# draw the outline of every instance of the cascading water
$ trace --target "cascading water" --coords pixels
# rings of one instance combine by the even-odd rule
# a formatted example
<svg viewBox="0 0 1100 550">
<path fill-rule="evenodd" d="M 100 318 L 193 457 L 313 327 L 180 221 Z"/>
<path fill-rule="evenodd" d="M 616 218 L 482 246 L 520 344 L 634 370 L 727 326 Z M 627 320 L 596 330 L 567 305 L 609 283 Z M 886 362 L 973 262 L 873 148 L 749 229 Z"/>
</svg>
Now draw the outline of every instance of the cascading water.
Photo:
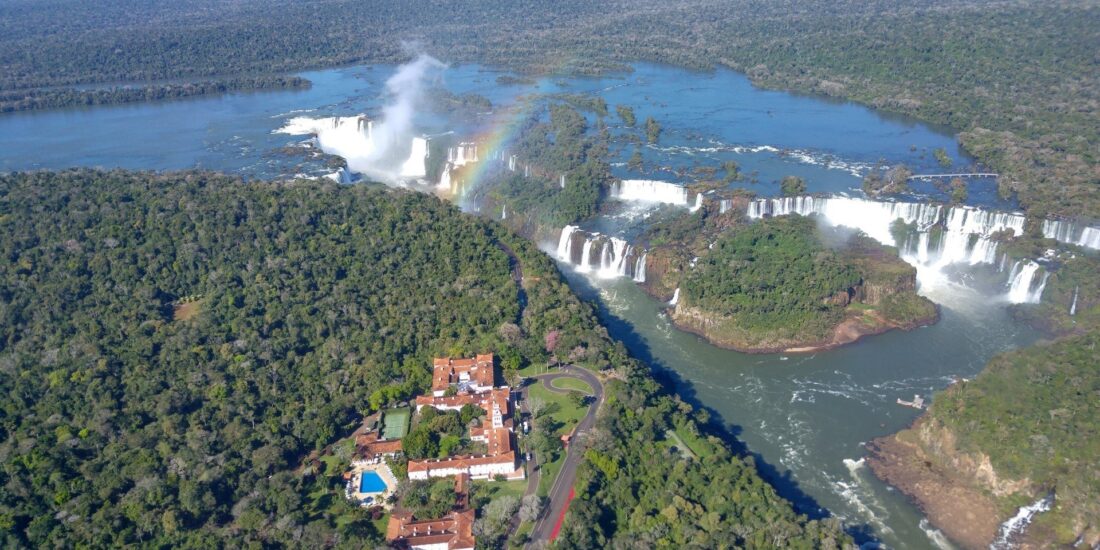
<svg viewBox="0 0 1100 550">
<path fill-rule="evenodd" d="M 732 199 L 721 199 L 719 202 L 719 214 L 725 214 L 732 206 Z"/>
<path fill-rule="evenodd" d="M 452 165 L 448 162 L 444 167 L 441 173 L 440 181 L 437 187 L 442 190 L 451 190 L 452 186 L 452 181 L 451 177 Z"/>
<path fill-rule="evenodd" d="M 1015 236 L 1022 235 L 1026 220 L 1023 214 L 989 211 L 967 206 L 945 207 L 933 204 L 877 201 L 845 197 L 814 197 L 805 196 L 753 200 L 749 205 L 748 216 L 752 218 L 793 214 L 822 216 L 829 224 L 855 227 L 881 243 L 898 247 L 900 256 L 908 262 L 918 267 L 918 275 L 938 277 L 944 268 L 952 264 L 996 264 L 998 260 L 998 243 L 993 237 L 1000 232 L 1008 232 Z M 1043 282 L 1032 288 L 1030 280 L 1012 284 L 1021 274 L 1013 273 L 1009 278 L 1009 285 L 1017 291 L 1009 293 L 1009 299 L 1015 303 L 1036 301 L 1041 294 Z M 907 234 L 902 243 L 897 241 L 898 220 L 906 227 L 899 228 Z"/>
<path fill-rule="evenodd" d="M 1007 295 L 1008 300 L 1012 303 L 1039 303 L 1049 274 L 1044 271 L 1039 283 L 1035 284 L 1035 277 L 1041 267 L 1038 263 L 1029 260 L 1025 260 L 1016 263 L 1013 267 L 1009 280 L 1009 289 Z"/>
<path fill-rule="evenodd" d="M 404 178 L 424 178 L 427 174 L 428 143 L 427 139 L 420 137 L 415 137 L 412 139 L 411 150 L 409 156 L 400 169 L 400 176 Z"/>
<path fill-rule="evenodd" d="M 1074 295 L 1072 301 L 1071 306 L 1069 310 L 1069 316 L 1075 316 L 1076 311 L 1077 307 L 1077 303 L 1079 290 L 1079 286 L 1075 288 Z"/>
<path fill-rule="evenodd" d="M 702 208 L 703 204 L 703 194 L 697 194 L 696 196 L 694 205 L 688 209 L 693 212 L 697 211 Z"/>
<path fill-rule="evenodd" d="M 1017 514 L 1002 523 L 994 540 L 990 545 L 990 550 L 1010 550 L 1018 546 L 1014 541 L 1022 534 L 1038 514 L 1048 511 L 1052 508 L 1054 501 L 1053 493 L 1029 505 L 1019 508 Z"/>
<path fill-rule="evenodd" d="M 506 204 L 502 206 L 501 220 L 506 220 L 507 218 L 507 208 Z"/>
<path fill-rule="evenodd" d="M 567 225 L 562 230 L 559 240 L 557 250 L 557 257 L 561 260 L 567 262 L 572 263 L 572 244 L 573 236 L 579 229 L 577 226 Z"/>
<path fill-rule="evenodd" d="M 594 242 L 592 238 L 588 238 L 583 245 L 580 264 L 578 266 L 578 270 L 582 272 L 588 272 L 591 268 L 591 250 Z"/>
<path fill-rule="evenodd" d="M 633 252 L 633 248 L 624 240 L 616 237 L 611 237 L 604 243 L 601 258 L 601 263 L 598 275 L 603 278 L 611 278 L 628 276 L 628 265 L 627 258 Z"/>
<path fill-rule="evenodd" d="M 674 294 L 668 304 L 668 305 L 673 306 L 677 305 L 679 301 L 680 292 L 680 288 L 678 287 L 674 290 Z"/>
<path fill-rule="evenodd" d="M 644 283 L 646 280 L 646 259 L 647 255 L 644 251 L 635 262 L 633 280 L 638 283 Z"/>
<path fill-rule="evenodd" d="M 560 176 L 560 181 L 559 186 L 560 184 L 560 188 L 564 189 L 565 187 L 565 176 L 564 174 Z"/>
<path fill-rule="evenodd" d="M 622 201 L 632 201 L 656 203 L 664 203 L 683 206 L 688 206 L 688 190 L 684 187 L 672 183 L 654 180 L 623 180 L 611 186 L 611 196 Z"/>
<path fill-rule="evenodd" d="M 1092 249 L 1100 249 L 1100 228 L 1088 226 L 1078 229 L 1076 222 L 1065 220 L 1044 220 L 1041 226 L 1044 237 L 1054 239 L 1060 242 L 1073 244 Z"/>
<path fill-rule="evenodd" d="M 562 229 L 556 249 L 556 257 L 560 260 L 574 265 L 579 272 L 593 272 L 600 278 L 630 277 L 639 282 L 645 282 L 645 250 L 640 253 L 624 239 L 601 235 L 597 233 L 589 234 L 573 225 L 567 225 Z M 578 259 L 575 255 L 574 242 L 578 242 L 583 237 L 583 241 Z"/>
</svg>

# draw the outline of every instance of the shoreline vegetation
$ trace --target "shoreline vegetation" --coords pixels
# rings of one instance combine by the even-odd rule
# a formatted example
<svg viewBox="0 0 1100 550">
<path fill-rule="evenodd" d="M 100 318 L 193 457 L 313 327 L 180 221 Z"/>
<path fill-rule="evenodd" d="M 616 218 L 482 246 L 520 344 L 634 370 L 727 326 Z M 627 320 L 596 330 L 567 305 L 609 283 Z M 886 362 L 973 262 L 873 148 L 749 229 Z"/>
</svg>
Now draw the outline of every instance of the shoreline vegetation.
<svg viewBox="0 0 1100 550">
<path fill-rule="evenodd" d="M 239 92 L 274 90 L 307 90 L 313 85 L 310 80 L 297 76 L 285 76 L 268 75 L 252 77 L 238 77 L 194 82 L 155 84 L 139 84 L 87 89 L 69 88 L 38 90 L 20 90 L 0 91 L 0 113 L 128 104 L 179 99 Z"/>
<path fill-rule="evenodd" d="M 721 65 L 744 73 L 758 86 L 833 96 L 957 129 L 962 147 L 999 174 L 1002 194 L 1017 194 L 1022 206 L 1037 215 L 1100 217 L 1100 187 L 1095 185 L 1100 131 L 1096 125 L 1097 77 L 1088 45 L 1097 41 L 1097 4 L 1065 1 L 1001 4 L 986 0 L 953 0 L 943 5 L 900 6 L 886 0 L 763 4 L 746 1 L 720 6 L 701 0 L 675 4 L 654 1 L 595 4 L 572 0 L 551 5 L 525 0 L 500 11 L 493 2 L 473 2 L 458 13 L 447 5 L 418 2 L 368 7 L 346 0 L 336 0 L 322 10 L 284 0 L 263 0 L 227 9 L 208 10 L 207 0 L 91 8 L 77 2 L 39 4 L 22 0 L 0 9 L 7 31 L 0 40 L 1 92 L 94 83 L 178 79 L 200 81 L 213 74 L 274 74 L 359 63 L 400 62 L 410 55 L 400 44 L 411 35 L 425 52 L 444 52 L 451 62 L 478 62 L 512 69 L 523 74 L 596 74 L 629 69 L 629 62 L 645 60 L 707 71 Z M 424 33 L 442 21 L 449 21 L 447 32 Z M 140 28 L 122 24 L 136 17 L 149 22 Z M 361 28 L 376 30 L 364 38 Z M 181 46 L 165 50 L 163 43 Z"/>
</svg>

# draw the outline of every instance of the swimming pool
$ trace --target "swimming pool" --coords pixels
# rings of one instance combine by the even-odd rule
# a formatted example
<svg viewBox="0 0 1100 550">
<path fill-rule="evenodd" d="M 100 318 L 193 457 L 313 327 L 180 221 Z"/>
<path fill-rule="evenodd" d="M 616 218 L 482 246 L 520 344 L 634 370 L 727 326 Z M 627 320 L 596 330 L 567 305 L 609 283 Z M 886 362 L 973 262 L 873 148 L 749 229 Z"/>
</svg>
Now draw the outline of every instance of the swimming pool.
<svg viewBox="0 0 1100 550">
<path fill-rule="evenodd" d="M 381 477 L 375 471 L 366 471 L 361 474 L 360 483 L 360 493 L 377 493 L 386 491 L 387 486 Z"/>
</svg>

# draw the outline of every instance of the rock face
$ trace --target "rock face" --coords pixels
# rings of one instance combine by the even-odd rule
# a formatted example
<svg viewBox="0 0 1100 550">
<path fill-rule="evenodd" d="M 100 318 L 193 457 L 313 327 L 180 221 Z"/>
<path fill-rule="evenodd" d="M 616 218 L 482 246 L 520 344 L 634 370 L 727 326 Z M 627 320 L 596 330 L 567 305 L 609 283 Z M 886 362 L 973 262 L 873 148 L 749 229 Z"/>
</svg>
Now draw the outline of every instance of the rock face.
<svg viewBox="0 0 1100 550">
<path fill-rule="evenodd" d="M 956 449 L 954 434 L 931 419 L 922 417 L 909 429 L 894 435 L 874 440 L 869 447 L 870 453 L 866 460 L 875 475 L 897 488 L 914 500 L 932 523 L 954 541 L 970 549 L 987 548 L 994 539 L 1003 518 L 996 502 L 983 489 L 1005 495 L 1026 486 L 1026 481 L 999 479 L 990 464 L 988 457 L 980 454 L 961 453 Z"/>
</svg>

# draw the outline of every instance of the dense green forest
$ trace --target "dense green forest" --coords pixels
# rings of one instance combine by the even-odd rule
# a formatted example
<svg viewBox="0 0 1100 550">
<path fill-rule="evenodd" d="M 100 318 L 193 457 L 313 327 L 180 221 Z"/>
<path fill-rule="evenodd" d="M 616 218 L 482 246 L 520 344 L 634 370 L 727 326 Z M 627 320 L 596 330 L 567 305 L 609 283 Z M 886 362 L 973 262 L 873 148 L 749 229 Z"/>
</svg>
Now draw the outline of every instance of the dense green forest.
<svg viewBox="0 0 1100 550">
<path fill-rule="evenodd" d="M 507 207 L 513 218 L 508 224 L 531 235 L 589 218 L 599 212 L 606 186 L 612 181 L 611 170 L 606 160 L 611 139 L 602 118 L 598 118 L 596 128 L 590 128 L 588 121 L 575 105 L 581 105 L 597 113 L 607 114 L 606 105 L 593 102 L 589 96 L 573 96 L 568 104 L 551 102 L 545 110 L 532 113 L 519 128 L 514 149 L 518 158 L 519 167 L 515 173 L 501 169 L 487 175 L 486 193 L 492 203 Z M 524 166 L 530 167 L 529 177 L 524 176 Z M 562 175 L 565 185 L 561 186 Z"/>
<path fill-rule="evenodd" d="M 303 457 L 349 433 L 379 389 L 386 400 L 404 399 L 428 386 L 430 356 L 493 351 L 529 363 L 567 356 L 583 367 L 615 373 L 600 423 L 613 437 L 601 439 L 600 453 L 622 463 L 616 475 L 603 480 L 588 468 L 585 494 L 572 509 L 565 546 L 596 540 L 710 541 L 764 547 L 791 540 L 811 549 L 849 540 L 834 521 L 806 521 L 758 477 L 750 461 L 732 455 L 716 438 L 707 443 L 711 458 L 699 462 L 658 460 L 666 427 L 703 439 L 692 409 L 666 394 L 600 325 L 592 307 L 579 301 L 562 281 L 553 262 L 528 241 L 425 195 L 366 185 L 342 186 L 324 182 L 254 183 L 207 173 L 154 174 L 86 171 L 0 175 L 0 316 L 0 486 L 0 536 L 5 547 L 81 546 L 228 547 L 361 547 L 378 543 L 381 535 L 367 513 L 344 503 L 341 479 L 298 467 Z M 517 261 L 526 277 L 522 296 L 511 271 Z"/>
<path fill-rule="evenodd" d="M 704 69 L 723 64 L 747 73 L 756 83 L 852 99 L 886 110 L 909 114 L 962 131 L 962 143 L 989 167 L 1002 173 L 1002 191 L 1018 193 L 1023 204 L 1039 214 L 1100 215 L 1100 191 L 1095 170 L 1100 150 L 1100 125 L 1096 124 L 1100 74 L 1092 45 L 1100 41 L 1098 1 L 921 0 L 917 2 L 797 0 L 770 2 L 694 0 L 675 3 L 652 0 L 593 3 L 574 0 L 550 3 L 522 0 L 504 6 L 488 1 L 465 2 L 460 9 L 448 3 L 330 0 L 314 3 L 265 0 L 227 4 L 210 0 L 98 2 L 10 0 L 0 6 L 0 92 L 97 82 L 148 82 L 163 79 L 209 79 L 231 75 L 267 74 L 361 62 L 398 62 L 410 56 L 401 46 L 411 37 L 426 51 L 453 62 L 479 61 L 531 73 L 552 72 L 591 73 L 627 68 L 628 61 L 651 60 Z"/>
<path fill-rule="evenodd" d="M 762 220 L 721 236 L 707 253 L 700 257 L 694 269 L 689 270 L 681 284 L 683 302 L 723 316 L 736 317 L 738 325 L 750 331 L 785 330 L 822 337 L 843 318 L 846 304 L 831 299 L 839 293 L 844 294 L 860 283 L 860 275 L 855 267 L 843 261 L 839 254 L 822 244 L 814 221 L 799 215 Z"/>
<path fill-rule="evenodd" d="M 87 89 L 61 88 L 42 90 L 13 90 L 0 93 L 0 112 L 35 110 L 79 106 L 97 106 L 181 98 L 238 91 L 284 89 L 307 89 L 312 85 L 309 80 L 295 76 L 257 76 L 231 78 L 179 84 L 172 83 Z"/>
<path fill-rule="evenodd" d="M 1100 373 L 1097 369 L 1097 358 L 1100 354 L 1100 333 L 1095 331 L 1049 344 L 1036 346 L 995 357 L 976 379 L 958 384 L 937 396 L 929 414 L 932 419 L 950 428 L 957 437 L 960 451 L 986 453 L 999 477 L 1015 480 L 1028 480 L 1023 494 L 1014 496 L 1007 505 L 1010 509 L 1030 502 L 1050 492 L 1055 492 L 1057 505 L 1052 512 L 1038 516 L 1036 527 L 1038 540 L 1055 540 L 1064 545 L 1071 545 L 1085 526 L 1092 526 L 1093 538 L 1100 519 L 1100 460 Z"/>
</svg>

